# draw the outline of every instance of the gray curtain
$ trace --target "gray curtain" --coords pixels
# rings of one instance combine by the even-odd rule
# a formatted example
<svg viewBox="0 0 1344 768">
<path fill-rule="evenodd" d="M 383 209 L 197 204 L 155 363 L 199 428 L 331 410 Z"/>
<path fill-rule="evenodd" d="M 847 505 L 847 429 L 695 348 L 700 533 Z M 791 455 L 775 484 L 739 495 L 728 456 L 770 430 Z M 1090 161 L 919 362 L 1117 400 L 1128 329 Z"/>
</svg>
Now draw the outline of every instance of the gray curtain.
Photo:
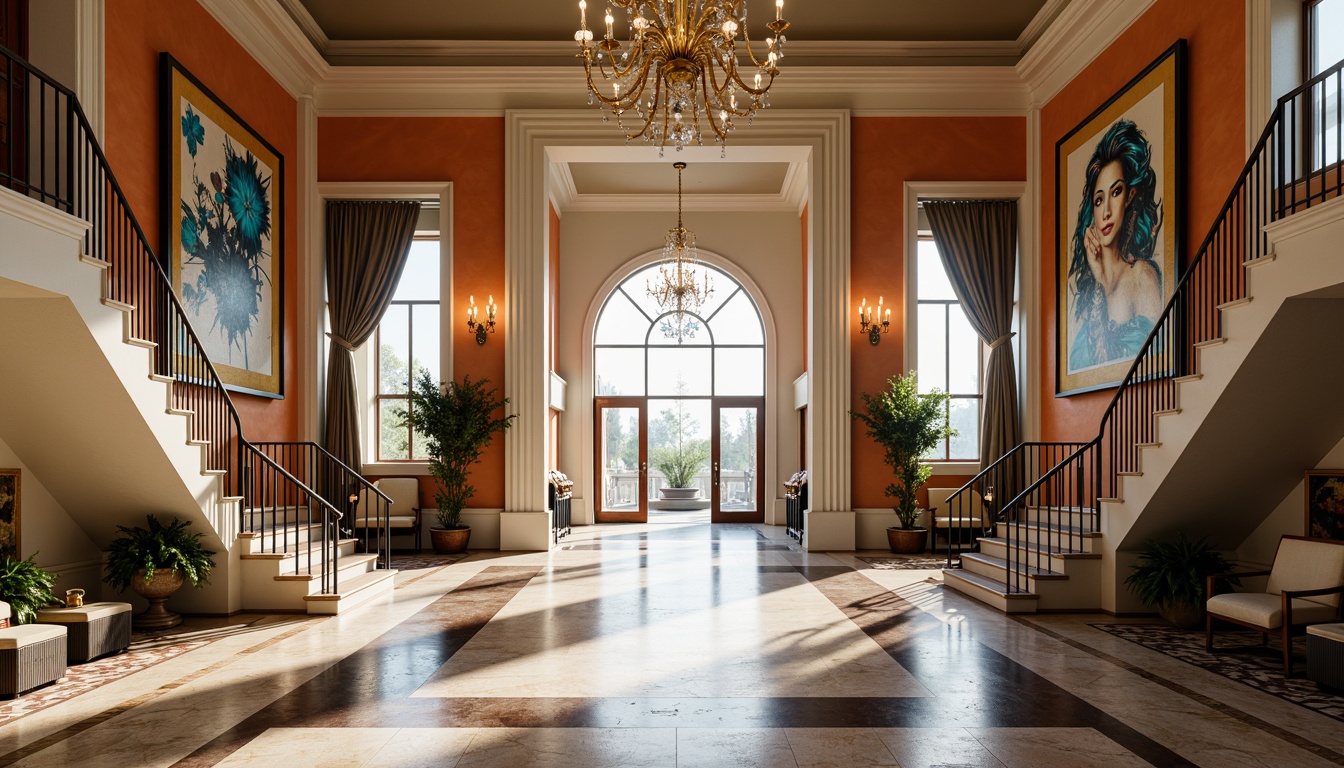
<svg viewBox="0 0 1344 768">
<path fill-rule="evenodd" d="M 326 268 L 330 319 L 331 323 L 324 444 L 326 449 L 357 472 L 363 471 L 356 383 L 352 351 L 365 343 L 376 328 L 391 300 L 409 255 L 420 206 L 418 201 L 328 201 L 326 208 Z"/>
<path fill-rule="evenodd" d="M 976 333 L 991 348 L 984 385 L 980 445 L 981 468 L 986 467 L 1018 445 L 1021 439 L 1015 369 L 1010 341 L 1017 242 L 1017 202 L 981 200 L 955 201 L 942 200 L 923 203 L 936 244 L 955 293 Z"/>
</svg>

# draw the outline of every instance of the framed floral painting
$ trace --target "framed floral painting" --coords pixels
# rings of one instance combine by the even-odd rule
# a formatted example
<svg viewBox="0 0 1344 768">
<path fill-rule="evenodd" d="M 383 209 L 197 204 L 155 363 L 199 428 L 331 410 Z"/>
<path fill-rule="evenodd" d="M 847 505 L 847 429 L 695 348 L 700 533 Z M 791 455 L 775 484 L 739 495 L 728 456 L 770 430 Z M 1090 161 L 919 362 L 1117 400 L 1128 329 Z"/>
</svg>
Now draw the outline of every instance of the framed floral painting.
<svg viewBox="0 0 1344 768">
<path fill-rule="evenodd" d="M 1306 512 L 1305 535 L 1310 538 L 1344 542 L 1344 470 L 1307 470 L 1304 483 Z"/>
<path fill-rule="evenodd" d="M 1184 39 L 1177 42 L 1056 144 L 1056 267 L 1058 296 L 1056 339 L 1057 395 L 1065 395 L 1116 386 L 1123 380 L 1163 312 L 1177 284 L 1182 203 Z M 1157 370 L 1170 370 L 1168 363 L 1158 360 Z"/>
<path fill-rule="evenodd" d="M 275 398 L 283 398 L 284 329 L 283 242 L 283 157 L 235 113 L 166 52 L 161 56 L 163 206 L 161 247 L 172 282 L 193 329 L 222 380 L 228 389 Z"/>
<path fill-rule="evenodd" d="M 6 557 L 21 559 L 20 517 L 21 507 L 21 469 L 0 469 L 0 563 Z"/>
</svg>

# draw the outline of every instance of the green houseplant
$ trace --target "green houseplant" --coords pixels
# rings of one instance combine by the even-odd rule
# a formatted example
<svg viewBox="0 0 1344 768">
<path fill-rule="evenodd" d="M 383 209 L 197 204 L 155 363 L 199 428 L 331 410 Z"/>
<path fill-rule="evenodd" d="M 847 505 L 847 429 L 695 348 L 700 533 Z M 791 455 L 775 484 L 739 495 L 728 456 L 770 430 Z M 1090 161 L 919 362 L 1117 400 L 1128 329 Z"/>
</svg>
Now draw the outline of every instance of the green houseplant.
<svg viewBox="0 0 1344 768">
<path fill-rule="evenodd" d="M 413 380 L 409 396 L 409 409 L 400 413 L 402 426 L 409 424 L 416 434 L 427 442 L 430 473 L 441 486 L 436 495 L 438 528 L 431 528 L 431 540 L 436 552 L 460 552 L 466 550 L 471 529 L 462 523 L 461 513 L 476 489 L 468 482 L 472 465 L 478 462 L 485 448 L 490 445 L 494 434 L 502 432 L 511 426 L 517 414 L 495 415 L 510 402 L 507 398 L 499 398 L 496 389 L 487 387 L 489 379 L 472 380 L 465 375 L 461 382 L 436 382 L 427 370 Z"/>
<path fill-rule="evenodd" d="M 932 467 L 920 461 L 943 440 L 957 433 L 949 425 L 947 409 L 949 395 L 937 390 L 921 395 L 918 390 L 916 373 L 912 371 L 904 376 L 898 375 L 887 379 L 888 389 L 875 395 L 861 393 L 864 411 L 850 411 L 851 417 L 868 428 L 866 434 L 884 449 L 884 463 L 891 466 L 897 481 L 886 487 L 885 494 L 896 501 L 894 510 L 902 527 L 888 529 L 889 542 L 894 552 L 922 552 L 927 529 L 918 527 L 920 511 L 916 501 L 918 489 L 930 478 Z"/>
<path fill-rule="evenodd" d="M 1203 627 L 1207 576 L 1231 572 L 1234 566 L 1204 538 L 1192 542 L 1181 531 L 1176 542 L 1147 541 L 1125 582 L 1146 605 L 1157 608 L 1162 617 L 1175 626 L 1190 629 Z M 1228 579 L 1229 583 L 1240 584 L 1238 579 Z"/>
<path fill-rule="evenodd" d="M 35 553 L 25 560 L 7 556 L 0 565 L 0 598 L 10 605 L 15 624 L 26 624 L 34 621 L 38 610 L 58 601 L 52 589 L 58 578 L 35 564 Z"/>
<path fill-rule="evenodd" d="M 104 581 L 119 591 L 129 588 L 149 600 L 149 608 L 134 618 L 136 628 L 161 629 L 181 624 L 181 616 L 166 610 L 164 602 L 186 582 L 197 588 L 208 583 L 210 570 L 216 565 L 213 559 L 214 552 L 201 545 L 202 532 L 187 532 L 190 522 L 175 518 L 166 525 L 151 514 L 146 516 L 146 527 L 117 526 L 118 535 L 107 548 Z"/>
<path fill-rule="evenodd" d="M 660 491 L 666 498 L 695 498 L 699 490 L 693 487 L 694 478 L 706 464 L 710 456 L 709 440 L 694 437 L 699 428 L 698 421 L 687 411 L 684 400 L 675 400 L 675 405 L 661 414 L 661 426 L 668 444 L 650 449 L 650 465 L 665 476 L 668 486 Z"/>
</svg>

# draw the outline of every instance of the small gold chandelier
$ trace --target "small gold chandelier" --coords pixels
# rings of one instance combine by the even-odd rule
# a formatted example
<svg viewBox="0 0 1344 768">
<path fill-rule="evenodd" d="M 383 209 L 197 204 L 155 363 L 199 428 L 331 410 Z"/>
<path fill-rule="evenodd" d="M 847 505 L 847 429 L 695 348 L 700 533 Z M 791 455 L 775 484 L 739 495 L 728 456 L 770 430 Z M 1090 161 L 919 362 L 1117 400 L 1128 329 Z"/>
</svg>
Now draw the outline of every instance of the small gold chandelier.
<svg viewBox="0 0 1344 768">
<path fill-rule="evenodd" d="M 682 220 L 682 171 L 687 167 L 685 162 L 675 162 L 674 166 L 678 172 L 678 220 L 676 228 L 668 230 L 663 251 L 663 259 L 654 282 L 646 283 L 646 291 L 656 302 L 663 317 L 660 328 L 666 338 L 675 338 L 679 345 L 685 338 L 693 338 L 700 324 L 696 318 L 702 307 L 713 295 L 713 285 L 707 271 L 703 273 L 701 282 L 697 283 L 697 252 L 694 233 L 684 228 Z"/>
<path fill-rule="evenodd" d="M 746 0 L 609 0 L 605 16 L 605 35 L 601 42 L 593 43 L 593 33 L 586 27 L 586 0 L 580 0 L 581 26 L 575 35 L 585 67 L 591 105 L 596 101 L 610 108 L 628 141 L 639 136 L 662 149 L 670 140 L 678 151 L 689 144 L 703 145 L 702 116 L 721 146 L 726 146 L 727 134 L 734 130 L 734 118 L 751 118 L 758 109 L 770 106 L 767 94 L 777 74 L 789 23 L 782 19 L 783 0 L 775 0 L 776 18 L 766 25 L 773 35 L 766 38 L 766 56 L 758 60 L 751 46 L 746 23 Z M 626 51 L 613 35 L 612 6 L 627 10 L 629 47 Z M 736 41 L 740 30 L 748 59 L 756 70 L 749 84 L 739 72 Z M 603 83 L 610 83 L 608 96 L 594 81 L 594 63 Z M 624 115 L 633 110 L 638 120 L 627 128 Z"/>
</svg>

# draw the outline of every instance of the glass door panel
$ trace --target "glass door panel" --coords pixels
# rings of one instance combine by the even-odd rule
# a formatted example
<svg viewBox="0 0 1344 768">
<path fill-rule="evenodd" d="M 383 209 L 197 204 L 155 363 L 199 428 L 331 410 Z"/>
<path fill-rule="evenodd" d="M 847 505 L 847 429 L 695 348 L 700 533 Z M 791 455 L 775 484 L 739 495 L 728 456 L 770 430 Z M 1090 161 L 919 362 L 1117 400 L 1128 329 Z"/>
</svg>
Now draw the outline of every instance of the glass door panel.
<svg viewBox="0 0 1344 768">
<path fill-rule="evenodd" d="M 763 403 L 761 398 L 720 398 L 715 401 L 713 421 L 714 429 L 712 468 L 712 485 L 713 497 L 712 518 L 713 522 L 763 522 L 763 433 L 761 428 Z"/>
<path fill-rule="evenodd" d="M 621 398 L 600 398 L 595 402 L 596 430 L 596 464 L 598 476 L 597 501 L 595 512 L 597 522 L 647 522 L 647 499 L 645 478 L 646 460 L 644 438 L 646 427 L 645 409 L 642 402 Z"/>
</svg>

